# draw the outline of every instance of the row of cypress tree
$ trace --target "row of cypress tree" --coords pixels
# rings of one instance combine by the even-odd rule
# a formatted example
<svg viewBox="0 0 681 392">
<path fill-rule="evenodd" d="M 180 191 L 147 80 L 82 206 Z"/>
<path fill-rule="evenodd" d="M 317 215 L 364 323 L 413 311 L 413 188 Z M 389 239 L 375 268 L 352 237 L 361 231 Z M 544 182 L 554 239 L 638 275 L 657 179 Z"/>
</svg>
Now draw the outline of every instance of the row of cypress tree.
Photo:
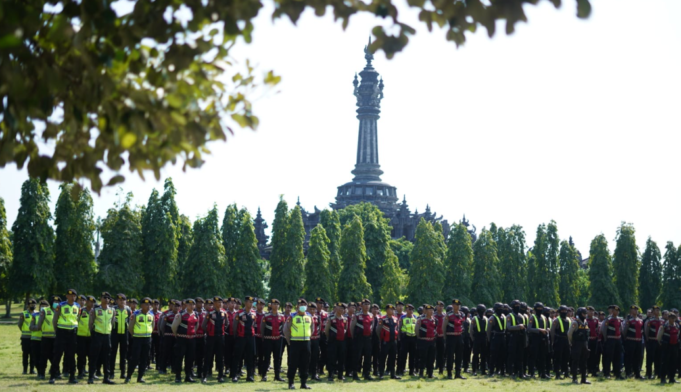
<svg viewBox="0 0 681 392">
<path fill-rule="evenodd" d="M 404 300 L 417 304 L 460 298 L 466 304 L 505 302 L 520 299 L 532 303 L 539 300 L 549 306 L 589 304 L 603 309 L 609 304 L 681 307 L 681 251 L 668 242 L 663 257 L 656 243 L 648 238 L 643 254 L 639 254 L 633 225 L 624 222 L 617 230 L 615 251 L 611 253 L 603 233 L 592 240 L 587 268 L 580 266 L 580 255 L 571 241 L 560 240 L 557 223 L 539 224 L 533 246 L 528 247 L 522 226 L 483 228 L 474 243 L 464 224 L 453 225 L 446 239 L 438 222 L 419 221 L 414 242 L 391 239 L 389 222 L 376 206 L 364 202 L 338 211 L 322 210 L 320 224 L 311 230 L 305 255 L 306 234 L 299 205 L 291 209 L 281 197 L 273 219 L 270 261 L 261 260 L 251 214 L 235 205 L 228 205 L 221 220 L 216 206 L 193 222 L 179 212 L 175 199 L 176 191 L 170 178 L 165 181 L 163 193 L 153 190 L 145 207 L 132 206 L 132 193 L 111 208 L 103 220 L 94 220 L 90 191 L 73 184 L 62 184 L 56 206 L 53 230 L 48 188 L 38 180 L 27 180 L 22 187 L 21 206 L 12 230 L 8 231 L 3 202 L 0 198 L 0 297 L 6 299 L 38 294 L 59 293 L 73 286 L 83 292 L 110 291 L 163 298 L 219 294 L 240 297 L 251 295 L 293 301 L 300 296 L 322 297 L 328 301 L 353 301 L 365 298 L 384 304 Z M 104 246 L 98 250 L 100 236 Z"/>
</svg>

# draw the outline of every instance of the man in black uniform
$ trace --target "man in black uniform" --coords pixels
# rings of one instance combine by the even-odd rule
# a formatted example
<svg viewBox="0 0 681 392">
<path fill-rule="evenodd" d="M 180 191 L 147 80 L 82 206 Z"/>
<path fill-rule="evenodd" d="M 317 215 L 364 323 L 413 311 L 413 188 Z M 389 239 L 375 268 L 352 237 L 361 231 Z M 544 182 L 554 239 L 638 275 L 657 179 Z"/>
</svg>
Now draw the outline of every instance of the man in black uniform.
<svg viewBox="0 0 681 392">
<path fill-rule="evenodd" d="M 487 326 L 488 320 L 485 314 L 487 310 L 484 304 L 479 304 L 476 308 L 476 315 L 471 319 L 469 330 L 473 348 L 472 371 L 472 376 L 477 376 L 479 370 L 481 375 L 486 375 L 488 350 L 487 349 Z"/>
<path fill-rule="evenodd" d="M 213 306 L 202 321 L 202 328 L 206 333 L 206 339 L 204 365 L 202 383 L 206 383 L 208 374 L 212 366 L 214 356 L 215 358 L 216 368 L 218 372 L 218 382 L 221 383 L 225 381 L 224 376 L 224 343 L 225 329 L 228 325 L 227 311 L 222 306 L 224 301 L 220 296 L 216 296 L 212 299 L 207 300 L 207 304 L 212 304 Z"/>
<path fill-rule="evenodd" d="M 471 357 L 472 344 L 470 334 L 470 309 L 466 306 L 462 306 L 461 311 L 464 315 L 465 320 L 463 326 L 463 356 L 462 369 L 463 373 L 468 373 Z"/>
<path fill-rule="evenodd" d="M 114 320 L 113 329 L 111 335 L 111 356 L 109 361 L 110 369 L 110 374 L 115 374 L 116 357 L 120 348 L 120 361 L 119 365 L 121 374 L 120 378 L 125 380 L 126 374 L 126 364 L 128 356 L 128 340 L 129 336 L 128 331 L 129 319 L 132 313 L 130 308 L 127 305 L 127 298 L 125 294 L 119 293 L 117 296 L 117 304 L 114 308 Z"/>
<path fill-rule="evenodd" d="M 327 338 L 328 346 L 327 345 L 328 353 L 327 367 L 328 373 L 328 380 L 332 382 L 336 374 L 339 380 L 344 381 L 344 369 L 346 354 L 346 336 L 349 324 L 344 312 L 347 307 L 345 303 L 337 302 L 334 307 L 334 314 L 328 317 L 324 330 L 324 334 Z"/>
<path fill-rule="evenodd" d="M 587 361 L 589 354 L 588 344 L 590 332 L 589 326 L 586 320 L 587 314 L 587 309 L 582 307 L 577 310 L 577 318 L 571 323 L 569 332 L 568 333 L 568 338 L 572 347 L 572 366 L 571 364 L 572 379 L 573 383 L 577 384 L 577 370 L 579 369 L 581 373 L 581 384 L 591 384 L 587 379 Z"/>
<path fill-rule="evenodd" d="M 487 338 L 490 343 L 490 357 L 489 362 L 490 376 L 494 376 L 496 371 L 501 376 L 505 376 L 503 369 L 506 356 L 506 319 L 503 314 L 504 305 L 500 303 L 495 303 L 493 307 L 494 314 L 490 317 L 488 321 Z"/>
<path fill-rule="evenodd" d="M 398 331 L 397 332 L 398 320 L 394 313 L 395 308 L 391 303 L 385 306 L 386 315 L 380 319 L 379 323 L 375 329 L 376 334 L 381 346 L 381 354 L 379 364 L 379 376 L 382 380 L 386 367 L 392 379 L 400 379 L 400 377 L 395 374 L 395 366 Z"/>
<path fill-rule="evenodd" d="M 515 378 L 525 379 L 522 363 L 524 359 L 525 341 L 525 330 L 526 328 L 524 316 L 520 312 L 520 300 L 513 300 L 511 304 L 512 313 L 509 314 L 506 321 L 510 339 L 507 368 L 508 372 Z"/>
<path fill-rule="evenodd" d="M 551 330 L 551 336 L 553 341 L 554 355 L 553 359 L 554 365 L 554 371 L 556 375 L 556 379 L 564 379 L 568 372 L 568 362 L 570 355 L 570 348 L 567 334 L 570 326 L 570 320 L 567 315 L 569 309 L 564 305 L 559 306 L 559 315 L 553 322 Z"/>
<path fill-rule="evenodd" d="M 601 328 L 605 346 L 603 364 L 604 369 L 603 371 L 605 378 L 610 379 L 611 363 L 614 370 L 614 372 L 617 379 L 624 379 L 621 373 L 622 333 L 623 325 L 624 325 L 623 321 L 619 316 L 620 307 L 616 305 L 612 305 L 608 308 L 612 311 L 611 316 L 604 321 Z"/>
<path fill-rule="evenodd" d="M 232 359 L 232 368 L 231 373 L 233 382 L 238 382 L 239 374 L 239 369 L 241 365 L 241 361 L 244 360 L 247 370 L 247 382 L 254 382 L 255 370 L 255 316 L 251 311 L 254 297 L 246 295 L 244 303 L 244 308 L 235 315 L 233 326 L 231 328 L 235 338 L 234 345 L 234 355 Z"/>
<path fill-rule="evenodd" d="M 530 377 L 534 377 L 536 368 L 541 379 L 548 379 L 547 372 L 545 368 L 548 339 L 550 329 L 549 326 L 549 320 L 543 315 L 544 305 L 540 302 L 535 302 L 534 307 L 535 312 L 530 318 L 529 322 L 530 346 L 529 373 Z"/>
</svg>

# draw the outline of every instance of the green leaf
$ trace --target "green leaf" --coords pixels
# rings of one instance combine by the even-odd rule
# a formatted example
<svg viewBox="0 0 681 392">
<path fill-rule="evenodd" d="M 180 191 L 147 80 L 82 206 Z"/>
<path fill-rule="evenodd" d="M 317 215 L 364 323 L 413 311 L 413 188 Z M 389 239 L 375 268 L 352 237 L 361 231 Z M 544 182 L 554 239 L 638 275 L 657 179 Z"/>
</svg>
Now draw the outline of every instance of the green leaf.
<svg viewBox="0 0 681 392">
<path fill-rule="evenodd" d="M 21 42 L 21 38 L 16 36 L 15 34 L 8 34 L 0 38 L 0 48 L 6 48 L 18 46 Z"/>
</svg>

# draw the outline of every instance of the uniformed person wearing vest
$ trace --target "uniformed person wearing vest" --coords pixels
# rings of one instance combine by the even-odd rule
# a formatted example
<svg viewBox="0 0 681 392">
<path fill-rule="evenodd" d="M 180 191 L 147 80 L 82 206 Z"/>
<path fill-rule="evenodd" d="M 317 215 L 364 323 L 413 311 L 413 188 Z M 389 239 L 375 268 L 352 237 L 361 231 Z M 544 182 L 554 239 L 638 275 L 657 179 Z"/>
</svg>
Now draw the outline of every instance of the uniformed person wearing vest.
<svg viewBox="0 0 681 392">
<path fill-rule="evenodd" d="M 622 335 L 624 324 L 623 320 L 619 316 L 620 307 L 616 305 L 612 305 L 608 308 L 612 311 L 611 316 L 603 321 L 601 328 L 605 346 L 604 351 L 603 365 L 604 369 L 603 371 L 605 378 L 610 378 L 611 370 L 611 364 L 614 369 L 615 376 L 619 379 L 624 379 L 621 373 L 621 363 L 622 341 L 621 337 Z"/>
<path fill-rule="evenodd" d="M 436 349 L 435 367 L 438 369 L 438 373 L 442 375 L 446 366 L 445 332 L 447 312 L 445 312 L 445 305 L 443 301 L 437 301 L 434 316 L 437 321 L 437 330 L 436 332 L 437 336 L 435 341 Z"/>
<path fill-rule="evenodd" d="M 206 346 L 204 362 L 203 377 L 202 382 L 207 383 L 207 376 L 212 366 L 214 356 L 215 362 L 218 373 L 218 382 L 222 384 L 225 380 L 224 365 L 224 357 L 225 331 L 229 326 L 228 321 L 227 312 L 223 307 L 223 300 L 221 296 L 216 296 L 212 299 L 207 299 L 206 304 L 212 304 L 212 308 L 203 319 L 202 326 L 203 330 L 206 331 Z"/>
<path fill-rule="evenodd" d="M 176 374 L 175 383 L 182 383 L 181 373 L 183 360 L 184 364 L 185 377 L 184 382 L 192 383 L 196 382 L 192 376 L 195 352 L 195 341 L 198 322 L 198 316 L 194 310 L 195 303 L 194 299 L 189 298 L 184 300 L 185 309 L 180 312 L 174 319 L 171 327 L 175 337 L 174 366 L 175 376 Z"/>
<path fill-rule="evenodd" d="M 470 309 L 466 306 L 461 306 L 460 310 L 464 314 L 463 333 L 463 347 L 462 370 L 463 373 L 469 373 L 469 368 L 471 359 L 472 347 L 472 342 L 470 336 Z"/>
<path fill-rule="evenodd" d="M 625 373 L 626 377 L 635 377 L 637 380 L 642 378 L 640 373 L 641 369 L 642 349 L 643 351 L 642 341 L 644 332 L 643 321 L 638 315 L 639 309 L 637 305 L 631 305 L 630 309 L 630 313 L 625 320 L 624 327 L 625 338 L 624 343 L 624 356 Z"/>
<path fill-rule="evenodd" d="M 104 372 L 103 384 L 114 384 L 112 368 L 109 363 L 110 359 L 111 343 L 111 335 L 113 327 L 113 322 L 115 314 L 114 310 L 110 304 L 112 301 L 111 295 L 107 292 L 103 292 L 100 297 L 100 307 L 94 308 L 90 311 L 88 328 L 91 332 L 91 337 L 89 359 L 89 375 L 88 384 L 93 384 L 96 377 L 96 370 L 102 367 Z"/>
<path fill-rule="evenodd" d="M 206 315 L 205 306 L 205 300 L 199 296 L 194 299 L 196 303 L 195 312 L 197 314 L 198 320 L 195 342 L 196 348 L 194 365 L 197 369 L 198 375 L 200 379 L 204 379 L 203 370 L 203 363 L 205 356 L 205 331 L 201 326 Z"/>
<path fill-rule="evenodd" d="M 589 355 L 589 350 L 588 346 L 590 331 L 587 321 L 587 309 L 581 306 L 577 311 L 577 317 L 572 320 L 568 333 L 568 339 L 571 346 L 571 366 L 572 380 L 575 384 L 579 383 L 577 377 L 577 371 L 579 370 L 581 374 L 581 384 L 591 384 L 587 379 L 587 373 L 588 369 L 587 362 Z"/>
<path fill-rule="evenodd" d="M 558 317 L 553 321 L 551 331 L 551 336 L 553 343 L 553 362 L 556 379 L 564 379 L 568 374 L 568 363 L 570 356 L 570 348 L 569 344 L 568 333 L 571 321 L 568 317 L 568 309 L 564 304 L 559 307 Z"/>
<path fill-rule="evenodd" d="M 511 311 L 506 319 L 507 330 L 509 333 L 508 355 L 507 370 L 513 377 L 523 379 L 525 378 L 523 366 L 526 340 L 525 332 L 527 327 L 525 318 L 521 311 L 521 303 L 518 299 L 511 302 Z"/>
<path fill-rule="evenodd" d="M 472 361 L 472 375 L 477 376 L 479 371 L 481 375 L 486 375 L 487 371 L 488 354 L 487 333 L 487 326 L 488 320 L 485 314 L 487 310 L 484 304 L 479 304 L 476 308 L 476 314 L 471 320 L 469 329 L 472 345 L 473 356 Z"/>
<path fill-rule="evenodd" d="M 461 374 L 463 359 L 463 351 L 464 347 L 463 336 L 465 329 L 464 324 L 466 320 L 466 316 L 460 311 L 461 307 L 461 301 L 455 298 L 452 302 L 452 310 L 448 312 L 443 320 L 444 325 L 443 327 L 446 337 L 446 346 L 447 378 L 452 380 L 452 371 L 455 370 L 455 377 L 458 379 L 465 379 Z"/>
<path fill-rule="evenodd" d="M 52 322 L 55 332 L 54 357 L 54 363 L 59 364 L 64 355 L 64 371 L 69 374 L 69 383 L 74 384 L 78 383 L 76 376 L 76 369 L 75 354 L 77 342 L 78 316 L 80 307 L 76 301 L 77 293 L 73 288 L 66 291 L 66 300 L 58 305 L 54 312 L 54 316 Z M 54 370 L 51 374 L 50 383 L 54 385 L 56 378 L 60 375 L 57 371 L 55 366 Z"/>
<path fill-rule="evenodd" d="M 664 385 L 669 377 L 669 383 L 677 383 L 675 376 L 677 372 L 679 349 L 679 344 L 681 329 L 681 325 L 678 320 L 676 315 L 673 311 L 669 313 L 667 321 L 661 325 L 658 332 L 657 339 L 662 349 L 662 365 L 660 373 L 661 383 Z"/>
<path fill-rule="evenodd" d="M 158 328 L 159 326 L 161 313 L 160 306 L 160 300 L 156 299 L 152 299 L 152 311 L 154 315 L 154 329 L 152 333 L 151 349 L 150 356 L 150 362 L 153 364 L 157 364 L 159 360 L 160 354 L 160 336 Z"/>
<path fill-rule="evenodd" d="M 175 339 L 172 329 L 172 325 L 175 317 L 179 313 L 181 305 L 178 300 L 171 299 L 168 304 L 168 310 L 164 311 L 160 317 L 159 322 L 159 332 L 161 337 L 160 354 L 159 362 L 157 367 L 159 374 L 167 374 L 167 367 L 170 366 L 173 374 L 175 374 L 173 355 L 174 351 Z"/>
<path fill-rule="evenodd" d="M 651 380 L 655 378 L 655 374 L 660 374 L 661 356 L 661 351 L 658 339 L 657 338 L 659 328 L 662 324 L 662 320 L 660 318 L 660 310 L 659 306 L 652 306 L 652 314 L 645 323 L 646 351 L 646 378 Z M 655 370 L 653 371 L 653 364 Z"/>
<path fill-rule="evenodd" d="M 383 379 L 385 370 L 387 370 L 391 379 L 400 379 L 401 377 L 397 376 L 395 371 L 397 348 L 397 341 L 399 336 L 398 325 L 398 318 L 394 315 L 395 307 L 391 303 L 385 306 L 386 315 L 381 318 L 376 329 L 376 334 L 380 342 L 381 350 L 379 365 L 379 377 Z"/>
<path fill-rule="evenodd" d="M 335 374 L 339 380 L 344 381 L 344 369 L 346 354 L 346 343 L 345 339 L 349 325 L 348 320 L 343 313 L 347 307 L 345 303 L 337 302 L 334 307 L 334 314 L 328 317 L 325 327 L 325 334 L 327 338 L 327 351 L 328 357 L 327 362 L 328 380 L 333 381 Z"/>
<path fill-rule="evenodd" d="M 355 356 L 354 355 L 355 348 L 354 347 L 354 341 L 350 327 L 348 326 L 345 339 L 346 350 L 345 367 L 346 377 L 353 377 L 354 371 L 355 366 L 354 365 Z M 355 312 L 359 305 L 354 302 L 349 302 L 347 308 L 346 316 L 348 320 L 348 323 L 351 323 L 354 318 Z"/>
<path fill-rule="evenodd" d="M 600 357 L 599 350 L 600 323 L 595 308 L 591 306 L 587 306 L 587 318 L 586 320 L 590 330 L 588 347 L 589 345 L 588 371 L 593 377 L 597 377 L 600 365 L 599 360 Z"/>
<path fill-rule="evenodd" d="M 30 332 L 31 352 L 31 359 L 34 363 L 38 374 L 36 379 L 41 380 L 45 378 L 44 376 L 45 372 L 43 367 L 41 372 L 41 350 L 42 330 L 36 327 L 42 311 L 45 308 L 49 309 L 49 302 L 43 299 L 41 299 L 38 305 L 38 308 L 34 310 L 31 316 L 29 328 Z"/>
<path fill-rule="evenodd" d="M 548 369 L 545 370 L 548 339 L 550 329 L 548 319 L 543 315 L 544 305 L 540 302 L 534 303 L 534 313 L 529 318 L 528 326 L 529 338 L 529 348 L 530 354 L 528 364 L 530 377 L 535 377 L 535 370 L 537 370 L 538 374 L 541 379 L 548 379 Z"/>
<path fill-rule="evenodd" d="M 312 317 L 307 314 L 307 301 L 301 297 L 298 301 L 297 313 L 286 323 L 285 330 L 285 335 L 286 339 L 289 343 L 289 365 L 287 377 L 288 379 L 289 389 L 295 389 L 294 382 L 296 372 L 298 372 L 301 380 L 301 389 L 311 389 L 307 384 L 310 355 L 311 351 Z"/>
<path fill-rule="evenodd" d="M 54 361 L 54 353 L 55 331 L 53 322 L 54 316 L 54 311 L 61 302 L 61 298 L 54 295 L 51 299 L 51 304 L 41 309 L 36 323 L 31 325 L 31 331 L 41 332 L 41 348 L 38 375 L 39 380 L 45 379 L 47 361 L 51 362 L 49 373 L 55 372 L 60 375 L 57 377 L 61 380 L 61 375 L 59 369 L 59 363 Z"/>
<path fill-rule="evenodd" d="M 19 316 L 18 326 L 21 332 L 21 336 L 20 340 L 21 344 L 22 356 L 23 374 L 28 374 L 29 362 L 30 360 L 30 374 L 35 374 L 35 370 L 36 364 L 34 359 L 31 355 L 31 336 L 30 325 L 33 312 L 34 313 L 37 302 L 35 299 L 31 298 L 28 302 L 27 307 Z"/>
<path fill-rule="evenodd" d="M 252 304 L 255 298 L 251 296 L 246 296 L 244 302 L 244 308 L 235 314 L 233 325 L 231 329 L 234 337 L 234 349 L 231 370 L 232 382 L 238 382 L 242 361 L 244 362 L 247 369 L 247 382 L 254 382 L 255 370 L 255 322 L 256 316 L 252 309 Z"/>
<path fill-rule="evenodd" d="M 496 371 L 500 376 L 504 376 L 504 369 L 506 357 L 506 319 L 503 314 L 504 309 L 504 305 L 500 303 L 495 303 L 493 307 L 493 314 L 488 318 L 487 339 L 489 342 L 490 351 L 489 360 L 489 375 L 494 376 Z"/>
<path fill-rule="evenodd" d="M 129 323 L 129 331 L 132 336 L 132 345 L 130 366 L 128 368 L 127 376 L 124 382 L 129 383 L 136 367 L 138 368 L 138 372 L 137 383 L 145 383 L 144 376 L 149 360 L 150 349 L 151 345 L 151 337 L 154 326 L 154 315 L 151 310 L 152 302 L 150 298 L 146 297 L 141 300 L 141 309 L 134 312 Z"/>
<path fill-rule="evenodd" d="M 416 326 L 417 319 L 414 315 L 414 306 L 411 304 L 406 304 L 406 312 L 398 321 L 398 325 L 400 345 L 400 354 L 398 358 L 398 362 L 396 374 L 398 376 L 403 376 L 407 365 L 407 359 L 408 357 L 409 373 L 412 376 L 416 376 L 416 361 L 417 351 Z"/>
<path fill-rule="evenodd" d="M 354 352 L 355 358 L 353 379 L 358 380 L 361 371 L 365 380 L 373 380 L 370 374 L 371 368 L 371 359 L 372 341 L 371 341 L 373 322 L 373 316 L 370 312 L 371 301 L 365 298 L 362 302 L 362 311 L 354 316 L 351 322 L 350 329 L 352 334 L 354 346 Z"/>
<path fill-rule="evenodd" d="M 125 294 L 119 293 L 116 297 L 116 306 L 114 306 L 114 319 L 113 330 L 111 334 L 111 356 L 109 361 L 110 369 L 110 374 L 114 374 L 115 370 L 117 355 L 120 349 L 120 360 L 119 364 L 120 372 L 120 378 L 124 379 L 126 375 L 126 366 L 128 355 L 128 339 L 129 341 L 128 330 L 129 320 L 132 313 L 130 307 L 127 306 L 127 298 Z"/>
<path fill-rule="evenodd" d="M 80 308 L 78 316 L 77 343 L 77 361 L 78 379 L 83 379 L 88 369 L 87 367 L 87 363 L 89 355 L 91 342 L 91 331 L 89 327 L 89 316 L 94 306 L 96 301 L 93 296 L 86 296 L 84 306 Z"/>
<path fill-rule="evenodd" d="M 261 365 L 259 364 L 264 361 L 263 355 L 264 355 L 262 344 L 262 332 L 260 329 L 262 321 L 265 315 L 264 309 L 267 304 L 265 300 L 261 298 L 256 298 L 255 320 L 254 325 L 255 339 L 255 355 L 254 362 L 256 369 L 260 369 Z"/>
<path fill-rule="evenodd" d="M 371 362 L 372 366 L 373 376 L 378 377 L 379 375 L 379 365 L 381 353 L 381 347 L 380 340 L 375 333 L 372 333 L 372 348 L 371 355 L 372 359 Z M 380 310 L 379 304 L 372 304 L 371 311 L 373 319 L 372 324 L 372 331 L 376 331 L 379 323 L 382 317 Z"/>
</svg>

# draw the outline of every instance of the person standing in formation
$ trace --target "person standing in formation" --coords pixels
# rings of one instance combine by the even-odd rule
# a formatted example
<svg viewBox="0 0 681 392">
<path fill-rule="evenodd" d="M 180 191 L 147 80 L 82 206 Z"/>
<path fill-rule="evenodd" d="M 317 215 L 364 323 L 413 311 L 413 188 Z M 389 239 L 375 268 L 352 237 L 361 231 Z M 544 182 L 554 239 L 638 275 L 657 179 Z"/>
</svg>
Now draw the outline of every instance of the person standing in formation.
<svg viewBox="0 0 681 392">
<path fill-rule="evenodd" d="M 88 371 L 87 365 L 91 342 L 91 330 L 89 327 L 89 321 L 90 315 L 96 303 L 96 299 L 90 295 L 85 298 L 85 306 L 80 309 L 78 316 L 77 339 L 77 363 L 78 379 L 83 379 Z"/>
<path fill-rule="evenodd" d="M 589 355 L 589 350 L 588 346 L 590 330 L 587 320 L 587 309 L 582 307 L 577 310 L 577 317 L 571 323 L 568 333 L 568 339 L 571 346 L 571 355 L 572 361 L 571 365 L 572 381 L 574 384 L 578 384 L 577 376 L 578 368 L 581 374 L 581 384 L 591 384 L 587 379 L 587 373 L 588 371 L 587 362 Z"/>
<path fill-rule="evenodd" d="M 391 379 L 402 379 L 395 372 L 395 366 L 397 350 L 398 328 L 398 318 L 394 315 L 395 308 L 391 303 L 385 306 L 386 315 L 381 318 L 376 329 L 376 334 L 380 342 L 379 378 L 383 379 L 386 368 Z"/>
<path fill-rule="evenodd" d="M 286 320 L 285 316 L 279 312 L 280 301 L 276 299 L 271 299 L 269 308 L 270 312 L 263 317 L 260 328 L 262 332 L 263 338 L 262 346 L 263 352 L 263 358 L 259 366 L 259 371 L 262 381 L 267 381 L 267 371 L 271 363 L 270 359 L 273 358 L 275 381 L 284 381 L 281 377 L 281 367 L 284 335 L 283 331 Z"/>
<path fill-rule="evenodd" d="M 327 363 L 328 369 L 328 380 L 333 381 L 336 374 L 339 381 L 345 381 L 344 372 L 346 353 L 346 336 L 349 325 L 348 320 L 344 315 L 347 305 L 343 303 L 339 302 L 334 305 L 334 314 L 328 317 L 325 327 L 325 334 L 328 344 L 328 358 Z"/>
<path fill-rule="evenodd" d="M 36 366 L 35 361 L 35 357 L 31 356 L 31 332 L 30 327 L 31 321 L 37 302 L 35 299 L 31 298 L 28 302 L 27 307 L 19 316 L 18 326 L 21 333 L 21 345 L 22 355 L 23 375 L 28 374 L 29 361 L 30 363 L 30 374 L 35 374 L 35 370 Z"/>
<path fill-rule="evenodd" d="M 63 354 L 64 358 L 64 369 L 69 375 L 69 384 L 77 384 L 75 355 L 77 339 L 78 315 L 80 311 L 80 307 L 76 302 L 77 292 L 72 289 L 68 289 L 66 295 L 66 301 L 59 304 L 55 310 L 52 322 L 55 332 L 54 363 L 60 364 Z M 58 375 L 56 370 L 51 374 L 50 384 L 54 384 Z M 58 367 L 54 367 L 53 369 L 58 369 Z"/>
<path fill-rule="evenodd" d="M 131 358 L 125 383 L 129 383 L 132 376 L 136 368 L 138 368 L 138 372 L 137 383 L 145 383 L 144 377 L 149 360 L 149 356 L 151 348 L 151 337 L 154 325 L 154 316 L 151 310 L 152 302 L 150 298 L 146 297 L 141 300 L 141 309 L 134 312 L 129 323 L 129 332 L 132 336 L 132 341 Z"/>
<path fill-rule="evenodd" d="M 110 360 L 111 374 L 115 373 L 116 358 L 117 356 L 118 350 L 120 350 L 120 359 L 119 368 L 121 373 L 120 378 L 124 380 L 126 373 L 126 366 L 128 346 L 128 330 L 129 320 L 132 314 L 131 308 L 127 306 L 127 298 L 125 294 L 119 293 L 117 296 L 117 303 L 114 309 L 115 316 L 114 321 L 114 328 L 111 335 L 111 342 L 112 348 L 110 353 L 111 357 Z"/>
<path fill-rule="evenodd" d="M 175 338 L 174 363 L 175 383 L 181 383 L 182 364 L 184 360 L 185 382 L 190 383 L 196 382 L 192 376 L 195 352 L 196 352 L 195 340 L 198 322 L 198 316 L 194 310 L 195 304 L 195 300 L 190 298 L 184 300 L 185 309 L 180 312 L 173 320 L 171 328 Z"/>
<path fill-rule="evenodd" d="M 458 299 L 452 300 L 452 310 L 446 314 L 446 318 L 443 319 L 444 329 L 446 332 L 446 351 L 447 373 L 447 378 L 452 380 L 452 370 L 455 370 L 455 378 L 460 379 L 466 379 L 461 374 L 463 360 L 464 344 L 463 336 L 465 328 L 464 324 L 466 320 L 466 316 L 460 310 L 462 302 Z"/>
<path fill-rule="evenodd" d="M 290 355 L 288 372 L 287 377 L 288 379 L 289 389 L 295 389 L 294 380 L 297 371 L 301 381 L 300 389 L 311 389 L 307 384 L 311 347 L 310 342 L 311 338 L 313 321 L 311 316 L 307 312 L 307 301 L 302 298 L 298 300 L 297 313 L 286 323 L 285 330 L 285 336 L 290 348 L 289 355 Z"/>
<path fill-rule="evenodd" d="M 652 307 L 652 312 L 651 317 L 649 317 L 645 325 L 646 349 L 646 378 L 650 380 L 654 379 L 656 375 L 660 375 L 661 351 L 657 336 L 659 329 L 662 324 L 662 320 L 660 318 L 660 308 L 656 305 Z M 653 371 L 653 365 L 655 370 Z"/>
<path fill-rule="evenodd" d="M 100 297 L 100 307 L 92 309 L 89 316 L 89 323 L 88 328 L 92 333 L 89 357 L 89 373 L 88 384 L 93 384 L 97 377 L 96 372 L 101 366 L 103 370 L 104 384 L 114 384 L 113 380 L 114 376 L 110 366 L 111 336 L 115 316 L 114 311 L 109 304 L 111 300 L 111 295 L 107 292 L 103 292 Z"/>
<path fill-rule="evenodd" d="M 231 371 L 232 381 L 236 383 L 239 378 L 239 371 L 243 360 L 247 369 L 247 382 L 254 382 L 255 368 L 255 320 L 256 316 L 252 310 L 252 304 L 255 298 L 251 296 L 246 296 L 244 302 L 244 309 L 238 312 L 235 316 L 233 326 L 231 327 L 232 333 L 235 337 Z"/>
</svg>

